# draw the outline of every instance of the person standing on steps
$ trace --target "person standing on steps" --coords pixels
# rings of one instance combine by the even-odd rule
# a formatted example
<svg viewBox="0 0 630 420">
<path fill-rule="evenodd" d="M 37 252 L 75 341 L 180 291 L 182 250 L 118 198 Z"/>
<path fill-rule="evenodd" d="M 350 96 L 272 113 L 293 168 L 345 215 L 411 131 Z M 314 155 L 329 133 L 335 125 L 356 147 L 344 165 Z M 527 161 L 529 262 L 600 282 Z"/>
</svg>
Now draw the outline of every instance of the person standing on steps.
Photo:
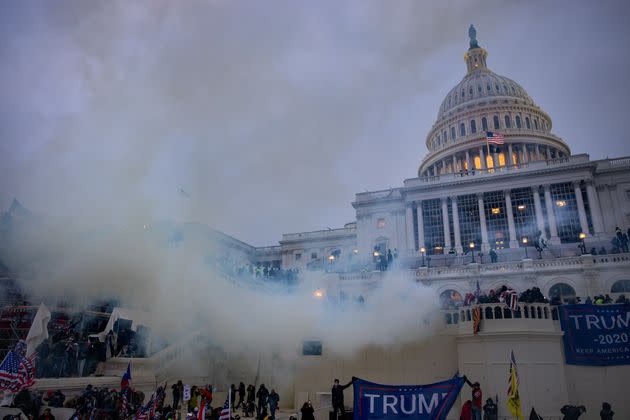
<svg viewBox="0 0 630 420">
<path fill-rule="evenodd" d="M 344 396 L 343 391 L 347 388 L 352 385 L 353 381 L 351 381 L 345 385 L 340 385 L 339 379 L 335 379 L 331 392 L 333 411 L 336 417 L 339 410 L 342 417 L 345 415 Z"/>
</svg>

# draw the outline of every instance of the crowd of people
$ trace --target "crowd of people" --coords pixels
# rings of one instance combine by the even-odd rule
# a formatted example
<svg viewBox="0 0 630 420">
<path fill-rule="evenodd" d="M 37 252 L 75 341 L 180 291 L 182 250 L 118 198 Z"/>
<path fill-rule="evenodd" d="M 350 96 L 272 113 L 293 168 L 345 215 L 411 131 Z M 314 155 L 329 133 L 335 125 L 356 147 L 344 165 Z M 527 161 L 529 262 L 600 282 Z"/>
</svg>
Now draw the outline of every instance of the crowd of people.
<svg viewBox="0 0 630 420">
<path fill-rule="evenodd" d="M 222 271 L 231 276 L 246 279 L 266 279 L 280 282 L 281 281 L 291 284 L 295 284 L 299 277 L 300 272 L 298 268 L 284 269 L 276 265 L 270 264 L 263 264 L 239 263 L 227 257 L 222 257 L 216 261 Z"/>
</svg>

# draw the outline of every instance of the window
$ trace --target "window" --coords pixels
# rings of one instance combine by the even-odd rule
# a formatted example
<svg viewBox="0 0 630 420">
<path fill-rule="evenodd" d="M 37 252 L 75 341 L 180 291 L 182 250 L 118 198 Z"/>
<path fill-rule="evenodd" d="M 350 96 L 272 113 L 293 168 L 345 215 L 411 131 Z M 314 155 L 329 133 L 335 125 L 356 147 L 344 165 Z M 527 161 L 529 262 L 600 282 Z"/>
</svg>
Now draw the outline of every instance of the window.
<svg viewBox="0 0 630 420">
<path fill-rule="evenodd" d="M 296 253 L 295 256 L 295 261 L 300 261 L 302 256 L 302 254 L 300 253 Z"/>
<path fill-rule="evenodd" d="M 511 120 L 509 115 L 505 115 L 504 119 L 505 123 L 505 128 L 511 128 Z"/>
<path fill-rule="evenodd" d="M 474 159 L 474 167 L 477 169 L 481 169 L 481 158 L 479 156 L 475 156 Z"/>
<path fill-rule="evenodd" d="M 515 227 L 517 238 L 527 237 L 531 240 L 535 235 L 538 230 L 536 220 L 533 198 L 533 194 L 531 188 L 520 188 L 511 191 L 511 201 Z M 523 246 L 522 240 L 518 240 L 519 246 Z"/>
<path fill-rule="evenodd" d="M 437 247 L 444 247 L 444 236 L 441 201 L 440 199 L 431 199 L 422 202 L 423 219 L 425 238 L 425 243 L 427 250 L 427 254 L 431 254 L 435 253 Z"/>
<path fill-rule="evenodd" d="M 482 129 L 483 131 L 487 131 L 488 130 L 488 126 L 487 119 L 488 118 L 484 117 L 482 119 Z"/>
<path fill-rule="evenodd" d="M 461 97 L 464 98 L 465 94 L 465 92 L 462 88 L 461 95 Z"/>
<path fill-rule="evenodd" d="M 482 87 L 479 83 L 478 88 L 478 92 L 481 93 L 482 93 Z"/>
<path fill-rule="evenodd" d="M 494 129 L 499 129 L 499 118 L 496 114 L 493 118 Z"/>
<path fill-rule="evenodd" d="M 465 125 L 464 123 L 460 123 L 460 136 L 463 137 L 466 135 Z"/>
<path fill-rule="evenodd" d="M 456 132 L 455 127 L 451 127 L 450 129 L 451 133 L 451 140 L 455 140 L 456 134 Z"/>
<path fill-rule="evenodd" d="M 458 196 L 457 200 L 458 204 L 457 208 L 458 212 L 460 227 L 460 235 L 462 244 L 465 244 L 467 251 L 469 242 L 475 242 L 479 247 L 481 243 L 480 226 L 478 200 L 475 194 Z M 476 157 L 476 165 L 479 161 L 479 157 Z"/>
<path fill-rule="evenodd" d="M 487 91 L 490 92 L 491 91 L 491 87 L 490 84 L 487 84 Z"/>
<path fill-rule="evenodd" d="M 484 193 L 484 208 L 487 226 L 488 240 L 491 248 L 500 249 L 507 248 L 509 239 L 507 218 L 506 211 L 506 202 L 504 194 L 502 191 L 496 191 Z"/>
<path fill-rule="evenodd" d="M 384 218 L 380 218 L 378 219 L 376 224 L 377 228 L 381 229 L 385 227 L 385 220 Z"/>
<path fill-rule="evenodd" d="M 312 252 L 314 253 L 311 253 L 311 259 L 316 259 L 318 258 L 318 254 L 316 252 Z"/>
<path fill-rule="evenodd" d="M 472 98 L 473 93 L 473 89 L 471 86 L 469 89 L 469 94 Z"/>
<path fill-rule="evenodd" d="M 460 293 L 452 289 L 449 289 L 442 292 L 439 297 L 440 302 L 442 309 L 453 309 L 462 305 L 463 301 L 462 297 Z"/>
<path fill-rule="evenodd" d="M 630 280 L 619 280 L 614 283 L 611 288 L 611 293 L 630 293 Z"/>
<path fill-rule="evenodd" d="M 573 287 L 565 283 L 557 283 L 552 286 L 549 291 L 549 297 L 552 299 L 558 297 L 563 302 L 565 297 L 575 297 L 576 293 Z"/>
<path fill-rule="evenodd" d="M 515 118 L 516 128 L 521 128 L 521 120 L 520 116 L 517 115 Z"/>
<path fill-rule="evenodd" d="M 526 128 L 529 129 L 531 129 L 531 126 L 530 119 L 531 118 L 527 117 L 525 119 L 526 124 Z"/>
<path fill-rule="evenodd" d="M 320 341 L 304 341 L 303 344 L 303 355 L 306 356 L 321 356 L 322 354 L 322 342 Z"/>
<path fill-rule="evenodd" d="M 563 183 L 561 184 L 552 184 L 550 188 L 551 195 L 557 227 L 558 233 L 562 243 L 574 243 L 579 241 L 578 235 L 581 231 L 581 225 L 579 219 L 574 189 L 572 183 Z"/>
<path fill-rule="evenodd" d="M 506 162 L 505 155 L 504 153 L 499 153 L 498 156 L 499 166 L 506 166 Z"/>
<path fill-rule="evenodd" d="M 470 121 L 471 133 L 473 133 L 473 134 L 477 132 L 476 125 L 476 121 L 474 120 L 472 120 Z"/>
<path fill-rule="evenodd" d="M 535 130 L 538 130 L 539 128 L 538 120 L 537 117 L 534 121 L 534 126 Z"/>
</svg>

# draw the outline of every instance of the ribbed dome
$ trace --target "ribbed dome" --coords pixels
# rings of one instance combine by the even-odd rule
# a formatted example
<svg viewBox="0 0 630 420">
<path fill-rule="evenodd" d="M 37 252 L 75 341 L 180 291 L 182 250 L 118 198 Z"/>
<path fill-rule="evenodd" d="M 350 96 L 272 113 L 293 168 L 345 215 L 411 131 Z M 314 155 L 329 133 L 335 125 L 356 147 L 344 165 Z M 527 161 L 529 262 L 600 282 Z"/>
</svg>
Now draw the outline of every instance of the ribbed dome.
<svg viewBox="0 0 630 420">
<path fill-rule="evenodd" d="M 524 89 L 517 83 L 506 77 L 498 75 L 486 68 L 475 69 L 464 77 L 462 81 L 455 86 L 446 96 L 439 107 L 438 118 L 439 119 L 450 111 L 459 107 L 463 107 L 470 103 L 483 98 L 494 97 L 498 99 L 519 99 L 521 103 L 525 103 L 529 105 L 534 105 L 534 102 Z"/>
</svg>

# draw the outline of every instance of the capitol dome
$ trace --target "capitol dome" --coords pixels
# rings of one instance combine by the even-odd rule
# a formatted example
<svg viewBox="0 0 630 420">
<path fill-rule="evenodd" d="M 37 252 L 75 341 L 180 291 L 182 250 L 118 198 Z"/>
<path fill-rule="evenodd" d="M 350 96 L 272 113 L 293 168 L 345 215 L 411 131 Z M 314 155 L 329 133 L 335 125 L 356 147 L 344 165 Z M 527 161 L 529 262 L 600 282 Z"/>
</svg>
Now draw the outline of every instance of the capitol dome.
<svg viewBox="0 0 630 420">
<path fill-rule="evenodd" d="M 421 162 L 418 172 L 418 177 L 437 176 L 468 171 L 497 171 L 503 168 L 516 169 L 532 161 L 561 158 L 570 155 L 570 149 L 561 139 L 551 133 L 552 122 L 550 117 L 535 103 L 522 86 L 507 77 L 496 74 L 486 66 L 487 52 L 477 44 L 475 28 L 471 26 L 469 31 L 470 47 L 464 56 L 468 74 L 446 95 L 439 108 L 437 118 L 425 140 L 429 153 Z M 491 145 L 486 142 L 487 131 L 499 138 L 498 144 Z"/>
</svg>

